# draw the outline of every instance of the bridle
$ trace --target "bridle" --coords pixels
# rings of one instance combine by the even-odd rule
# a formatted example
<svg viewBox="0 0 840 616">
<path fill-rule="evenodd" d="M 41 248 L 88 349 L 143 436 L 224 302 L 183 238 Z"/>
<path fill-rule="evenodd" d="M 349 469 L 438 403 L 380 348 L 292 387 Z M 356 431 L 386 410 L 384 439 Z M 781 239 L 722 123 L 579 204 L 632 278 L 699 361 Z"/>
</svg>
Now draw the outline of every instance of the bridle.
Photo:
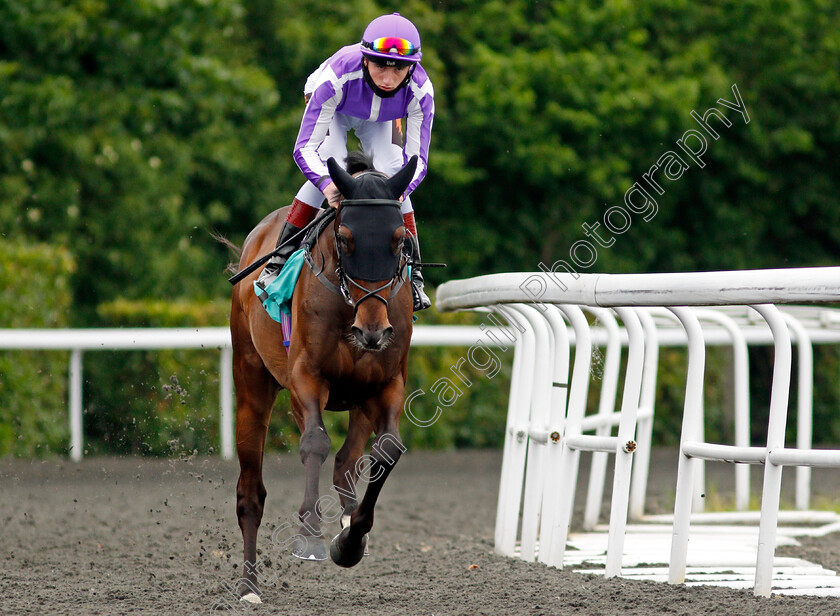
<svg viewBox="0 0 840 616">
<path fill-rule="evenodd" d="M 374 298 L 384 303 L 387 308 L 390 301 L 400 290 L 407 279 L 407 267 L 410 263 L 403 252 L 400 258 L 397 267 L 391 278 L 386 283 L 375 289 L 369 290 L 348 274 L 346 270 L 338 232 L 339 227 L 337 223 L 334 227 L 334 241 L 337 257 L 337 265 L 335 271 L 338 285 L 334 283 L 326 277 L 324 270 L 326 262 L 326 257 L 322 252 L 321 266 L 317 269 L 309 251 L 306 255 L 306 261 L 315 276 L 327 289 L 341 297 L 350 306 L 354 309 L 354 317 L 358 311 L 360 305 L 368 299 Z M 346 199 L 341 202 L 340 207 L 372 205 L 383 206 L 400 206 L 400 202 L 396 200 L 382 199 Z M 360 290 L 365 294 L 357 300 L 353 300 L 350 290 L 354 287 Z M 375 171 L 364 171 L 356 176 L 372 173 L 388 177 Z M 379 294 L 389 288 L 392 288 L 387 298 Z M 333 218 L 338 217 L 336 212 Z"/>
</svg>

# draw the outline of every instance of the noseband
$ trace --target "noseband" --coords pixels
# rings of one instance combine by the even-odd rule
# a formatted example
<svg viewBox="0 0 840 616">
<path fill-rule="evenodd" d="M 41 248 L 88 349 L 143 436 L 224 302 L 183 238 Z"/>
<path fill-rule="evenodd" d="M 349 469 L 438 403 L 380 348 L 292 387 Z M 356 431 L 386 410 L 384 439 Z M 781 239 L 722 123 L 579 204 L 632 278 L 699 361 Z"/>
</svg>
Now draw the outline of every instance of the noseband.
<svg viewBox="0 0 840 616">
<path fill-rule="evenodd" d="M 323 267 L 327 261 L 323 258 L 321 268 L 317 270 L 310 254 L 306 254 L 306 260 L 315 275 L 327 289 L 343 298 L 346 303 L 354 309 L 354 317 L 358 310 L 360 305 L 368 299 L 374 298 L 384 303 L 387 308 L 389 302 L 399 291 L 407 279 L 406 272 L 408 261 L 405 257 L 401 255 L 396 269 L 388 282 L 373 290 L 369 290 L 347 273 L 346 264 L 347 256 L 342 253 L 338 232 L 339 224 L 335 224 L 334 233 L 334 241 L 337 257 L 337 266 L 335 272 L 338 284 L 332 283 L 324 274 Z M 380 199 L 345 199 L 341 205 L 342 209 L 349 206 L 386 206 L 399 208 L 401 204 L 398 200 Z M 350 291 L 353 286 L 365 294 L 357 300 L 353 300 Z M 391 291 L 387 298 L 378 294 L 390 287 Z M 364 172 L 360 175 L 367 173 L 379 173 L 377 172 Z"/>
</svg>

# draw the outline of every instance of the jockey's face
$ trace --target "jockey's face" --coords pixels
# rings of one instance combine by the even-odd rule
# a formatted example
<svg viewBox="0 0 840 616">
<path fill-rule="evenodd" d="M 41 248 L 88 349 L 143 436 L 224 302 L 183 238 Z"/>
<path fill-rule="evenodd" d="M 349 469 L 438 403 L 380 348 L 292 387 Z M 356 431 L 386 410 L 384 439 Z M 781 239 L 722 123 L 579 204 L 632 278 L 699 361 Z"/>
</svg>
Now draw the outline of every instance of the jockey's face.
<svg viewBox="0 0 840 616">
<path fill-rule="evenodd" d="M 364 61 L 368 69 L 371 78 L 375 85 L 381 89 L 387 91 L 392 90 L 401 84 L 406 77 L 410 67 L 407 66 L 402 68 L 382 66 L 365 58 Z"/>
</svg>

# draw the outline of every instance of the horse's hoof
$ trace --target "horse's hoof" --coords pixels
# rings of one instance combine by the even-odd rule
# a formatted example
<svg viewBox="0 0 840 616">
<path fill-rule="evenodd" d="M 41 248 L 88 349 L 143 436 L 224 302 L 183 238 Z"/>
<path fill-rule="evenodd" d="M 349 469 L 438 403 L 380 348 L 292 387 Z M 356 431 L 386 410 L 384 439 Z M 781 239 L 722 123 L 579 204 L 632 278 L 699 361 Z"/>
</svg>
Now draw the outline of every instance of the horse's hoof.
<svg viewBox="0 0 840 616">
<path fill-rule="evenodd" d="M 322 561 L 327 559 L 326 540 L 322 537 L 318 537 L 299 535 L 295 538 L 292 552 L 293 556 L 302 560 L 313 561 Z"/>
<path fill-rule="evenodd" d="M 252 592 L 245 595 L 240 598 L 240 602 L 254 605 L 262 603 L 261 598 L 255 593 Z"/>
<path fill-rule="evenodd" d="M 365 534 L 357 546 L 347 546 L 347 540 L 349 533 L 349 527 L 343 530 L 337 535 L 333 539 L 330 546 L 330 555 L 333 561 L 340 566 L 349 568 L 358 564 L 366 553 L 366 549 L 368 538 Z"/>
</svg>

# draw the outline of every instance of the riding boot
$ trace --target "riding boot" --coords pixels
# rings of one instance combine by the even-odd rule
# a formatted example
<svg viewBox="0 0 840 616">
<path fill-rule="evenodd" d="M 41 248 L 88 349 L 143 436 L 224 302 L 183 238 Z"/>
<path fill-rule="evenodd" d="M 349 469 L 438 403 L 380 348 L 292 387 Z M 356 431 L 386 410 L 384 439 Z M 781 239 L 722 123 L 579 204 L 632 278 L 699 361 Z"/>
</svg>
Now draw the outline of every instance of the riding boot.
<svg viewBox="0 0 840 616">
<path fill-rule="evenodd" d="M 302 229 L 287 221 L 283 225 L 275 247 L 279 247 L 279 251 L 273 256 L 269 260 L 264 267 L 258 278 L 257 285 L 264 289 L 272 282 L 276 279 L 291 254 L 297 250 L 299 242 L 289 242 L 280 247 Z"/>
<path fill-rule="evenodd" d="M 431 301 L 424 290 L 424 282 L 421 267 L 412 266 L 411 271 L 411 279 L 412 295 L 414 304 L 413 308 L 415 312 L 426 309 L 431 306 Z M 409 240 L 411 262 L 422 264 L 420 252 L 419 241 L 417 235 L 406 234 Z"/>
</svg>

